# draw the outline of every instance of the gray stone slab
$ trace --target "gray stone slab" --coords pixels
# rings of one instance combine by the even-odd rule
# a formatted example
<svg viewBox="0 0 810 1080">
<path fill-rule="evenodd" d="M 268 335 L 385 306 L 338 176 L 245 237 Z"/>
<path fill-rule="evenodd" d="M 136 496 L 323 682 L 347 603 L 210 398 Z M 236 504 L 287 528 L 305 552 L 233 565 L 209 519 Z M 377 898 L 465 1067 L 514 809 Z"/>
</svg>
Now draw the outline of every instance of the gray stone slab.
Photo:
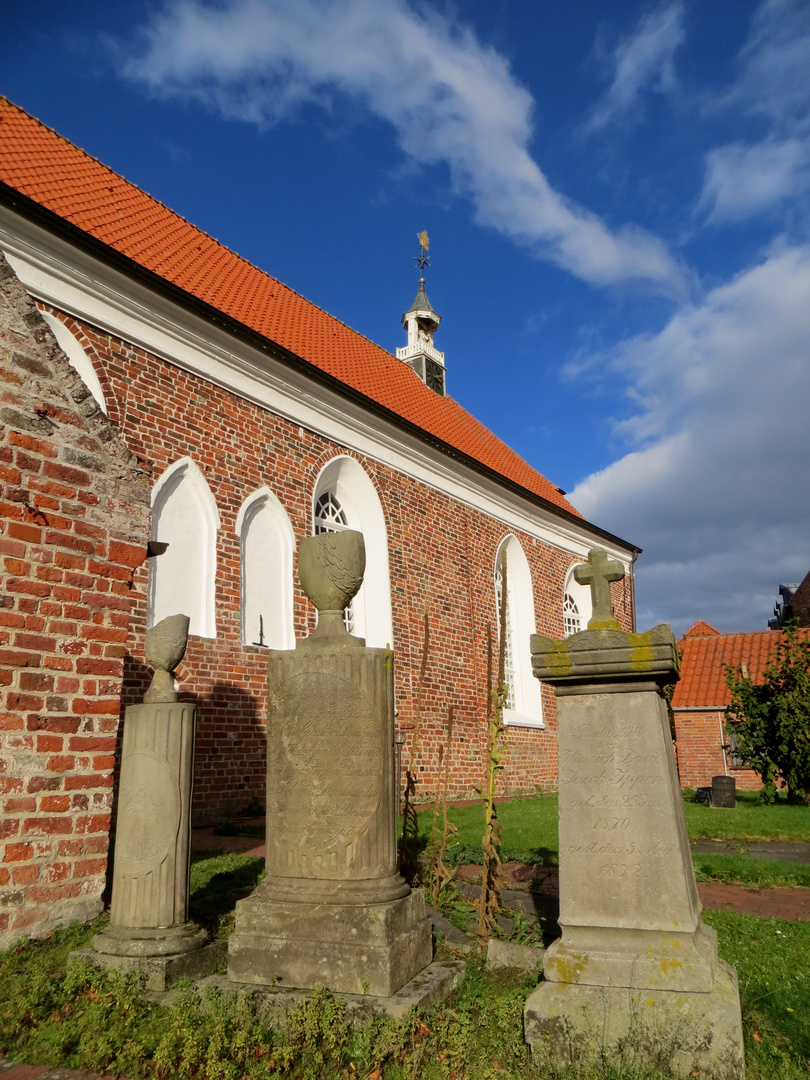
<svg viewBox="0 0 810 1080">
<path fill-rule="evenodd" d="M 533 1058 L 540 1065 L 599 1064 L 607 1060 L 620 1072 L 638 1067 L 680 1077 L 699 1076 L 704 1080 L 739 1080 L 744 1074 L 739 996 L 736 973 L 733 967 L 720 960 L 714 985 L 708 994 L 542 982 L 527 1000 L 524 1016 L 525 1039 L 531 1045 Z"/>
<path fill-rule="evenodd" d="M 432 962 L 392 995 L 350 994 L 339 992 L 334 995 L 346 1003 L 349 1015 L 356 1019 L 366 1019 L 376 1015 L 400 1019 L 408 1015 L 412 1009 L 425 1009 L 437 1002 L 446 999 L 460 984 L 466 972 L 466 963 L 460 960 L 442 960 Z M 226 992 L 250 995 L 261 1004 L 272 1024 L 282 1024 L 291 1011 L 310 996 L 311 990 L 300 990 L 236 982 L 225 976 L 213 976 L 196 982 L 196 989 L 202 994 L 208 986 Z"/>
<path fill-rule="evenodd" d="M 455 925 L 429 905 L 426 905 L 426 912 L 431 921 L 434 943 L 439 935 L 442 936 L 445 947 L 461 955 L 467 955 L 472 951 L 473 943 L 471 937 L 459 929 Z"/>
<path fill-rule="evenodd" d="M 85 961 L 106 969 L 124 973 L 137 972 L 145 977 L 145 989 L 151 994 L 160 994 L 169 990 L 181 978 L 199 979 L 213 974 L 224 964 L 227 956 L 227 940 L 215 941 L 194 951 L 172 956 L 150 956 L 140 957 L 99 953 L 91 948 L 76 950 L 69 955 L 68 964 Z"/>
<path fill-rule="evenodd" d="M 541 947 L 518 944 L 493 938 L 489 942 L 487 946 L 486 964 L 487 970 L 510 969 L 516 969 L 528 972 L 535 972 L 542 968 L 545 950 Z"/>
</svg>

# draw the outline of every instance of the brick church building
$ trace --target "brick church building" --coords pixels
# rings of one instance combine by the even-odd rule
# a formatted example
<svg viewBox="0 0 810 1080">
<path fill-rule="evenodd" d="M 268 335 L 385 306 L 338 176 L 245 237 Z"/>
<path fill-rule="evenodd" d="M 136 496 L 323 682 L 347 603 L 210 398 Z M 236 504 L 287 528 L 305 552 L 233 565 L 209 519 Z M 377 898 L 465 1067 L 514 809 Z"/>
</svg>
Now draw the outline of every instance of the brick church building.
<svg viewBox="0 0 810 1080">
<path fill-rule="evenodd" d="M 183 698 L 199 704 L 194 797 L 194 822 L 210 823 L 264 797 L 267 650 L 290 648 L 314 627 L 314 612 L 294 576 L 297 541 L 315 530 L 357 528 L 368 548 L 366 582 L 346 617 L 367 644 L 395 649 L 397 725 L 423 798 L 434 790 L 449 706 L 456 714 L 450 773 L 453 796 L 469 795 L 480 781 L 487 692 L 487 630 L 497 624 L 506 554 L 507 682 L 505 791 L 533 791 L 556 783 L 556 720 L 553 697 L 531 677 L 528 637 L 534 631 L 560 637 L 587 624 L 590 594 L 573 580 L 572 570 L 596 544 L 627 568 L 627 577 L 612 586 L 615 612 L 625 629 L 633 629 L 633 564 L 639 550 L 583 519 L 558 488 L 511 451 L 449 395 L 443 355 L 433 343 L 440 324 L 422 285 L 402 320 L 407 336 L 395 357 L 234 253 L 6 100 L 0 99 L 0 810 L 0 947 L 25 932 L 98 912 L 104 881 L 123 708 L 140 699 L 149 675 L 142 647 L 147 626 L 179 611 L 191 616 L 189 648 L 177 675 Z M 422 694 L 418 695 L 425 620 L 431 631 Z"/>
</svg>

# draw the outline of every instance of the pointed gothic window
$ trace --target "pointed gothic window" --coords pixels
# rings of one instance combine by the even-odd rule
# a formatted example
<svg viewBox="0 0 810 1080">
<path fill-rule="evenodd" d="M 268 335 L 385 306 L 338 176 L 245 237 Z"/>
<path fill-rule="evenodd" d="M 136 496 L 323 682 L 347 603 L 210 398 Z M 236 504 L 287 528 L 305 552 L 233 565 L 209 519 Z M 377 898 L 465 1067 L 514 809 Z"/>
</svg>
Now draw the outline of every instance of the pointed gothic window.
<svg viewBox="0 0 810 1080">
<path fill-rule="evenodd" d="M 314 534 L 319 535 L 324 533 L 345 531 L 349 527 L 346 515 L 335 494 L 327 489 L 316 501 L 314 519 Z M 355 633 L 356 626 L 355 611 L 355 602 L 353 601 L 344 611 L 343 621 L 347 631 L 351 634 Z"/>
<path fill-rule="evenodd" d="M 539 682 L 532 676 L 530 646 L 530 635 L 536 631 L 531 571 L 523 549 L 516 536 L 508 536 L 499 547 L 496 559 L 494 581 L 495 589 L 496 635 L 500 627 L 501 604 L 506 603 L 505 622 L 504 676 L 506 687 L 506 697 L 503 720 L 506 725 L 533 727 L 544 727 L 542 716 L 542 696 Z M 506 560 L 506 589 L 504 590 L 503 572 L 504 556 Z"/>
<path fill-rule="evenodd" d="M 565 592 L 563 606 L 564 636 L 568 637 L 580 631 L 583 627 L 580 613 L 576 602 L 569 592 Z"/>
<path fill-rule="evenodd" d="M 567 576 L 564 588 L 562 609 L 564 637 L 568 637 L 580 631 L 585 630 L 592 615 L 591 595 L 589 586 L 579 584 L 574 577 L 574 567 L 572 567 Z"/>
<path fill-rule="evenodd" d="M 200 470 L 190 458 L 186 457 L 173 464 L 162 475 L 153 489 L 151 540 L 168 545 L 164 553 L 150 558 L 149 573 L 147 625 L 151 627 L 166 617 L 184 613 L 190 618 L 189 634 L 209 638 L 216 637 L 215 614 L 216 536 L 220 522 L 215 500 Z"/>
<path fill-rule="evenodd" d="M 236 523 L 236 532 L 240 539 L 241 559 L 241 615 L 243 644 L 279 649 L 294 649 L 292 565 L 294 534 L 286 511 L 270 489 L 265 487 L 249 496 L 240 510 Z"/>
<path fill-rule="evenodd" d="M 101 384 L 94 368 L 91 360 L 78 340 L 69 328 L 52 314 L 43 310 L 41 314 L 51 329 L 59 345 L 67 357 L 70 364 L 80 376 L 103 413 L 107 414 L 107 407 Z"/>
<path fill-rule="evenodd" d="M 505 545 L 501 545 L 496 566 L 495 580 L 497 623 L 496 636 L 499 636 L 503 618 L 504 624 L 504 681 L 506 688 L 504 708 L 511 710 L 515 708 L 516 694 L 516 682 L 514 640 L 514 611 L 509 609 L 514 607 L 514 600 L 510 606 L 508 593 L 512 592 L 510 587 L 508 559 L 507 555 L 507 591 L 505 620 L 502 614 L 502 605 L 504 601 L 503 586 Z"/>
<path fill-rule="evenodd" d="M 382 505 L 374 484 L 359 462 L 348 456 L 339 456 L 328 463 L 318 477 L 313 495 L 313 532 L 356 530 L 363 534 L 366 552 L 366 565 L 364 581 L 348 612 L 347 625 L 351 632 L 362 638 L 372 647 L 394 647 L 393 636 L 387 531 Z"/>
</svg>

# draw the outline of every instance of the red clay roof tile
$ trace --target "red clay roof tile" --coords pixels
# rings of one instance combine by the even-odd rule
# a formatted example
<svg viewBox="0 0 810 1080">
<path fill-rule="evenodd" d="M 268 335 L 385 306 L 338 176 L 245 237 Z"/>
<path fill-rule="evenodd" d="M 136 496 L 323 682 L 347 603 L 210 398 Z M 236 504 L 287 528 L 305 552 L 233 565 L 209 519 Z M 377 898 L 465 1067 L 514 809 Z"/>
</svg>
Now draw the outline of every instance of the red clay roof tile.
<svg viewBox="0 0 810 1080">
<path fill-rule="evenodd" d="M 137 263 L 286 349 L 463 454 L 571 514 L 582 517 L 557 488 L 455 402 L 428 389 L 407 365 L 239 256 L 0 95 L 0 181 Z"/>
<path fill-rule="evenodd" d="M 716 633 L 706 636 L 693 636 L 694 627 L 677 642 L 682 651 L 681 662 L 681 679 L 676 685 L 672 701 L 672 708 L 726 707 L 731 701 L 725 681 L 725 665 L 740 669 L 744 663 L 752 680 L 758 681 L 784 635 L 775 631 L 761 631 L 723 635 Z M 810 630 L 799 632 L 803 638 L 810 639 Z"/>
</svg>

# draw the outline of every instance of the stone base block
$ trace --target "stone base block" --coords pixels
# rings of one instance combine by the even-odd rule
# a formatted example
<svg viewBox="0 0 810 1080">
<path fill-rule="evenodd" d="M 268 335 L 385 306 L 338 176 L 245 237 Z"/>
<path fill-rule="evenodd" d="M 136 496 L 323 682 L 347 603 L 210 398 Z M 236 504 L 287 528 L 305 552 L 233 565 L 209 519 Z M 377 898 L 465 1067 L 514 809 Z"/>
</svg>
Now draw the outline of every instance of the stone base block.
<svg viewBox="0 0 810 1080">
<path fill-rule="evenodd" d="M 171 956 L 149 956 L 143 957 L 119 955 L 97 952 L 91 948 L 76 950 L 70 954 L 68 964 L 82 960 L 107 969 L 125 973 L 137 972 L 145 976 L 145 990 L 155 993 L 163 993 L 181 978 L 199 979 L 212 975 L 227 957 L 227 941 L 219 940 L 192 951 Z"/>
<path fill-rule="evenodd" d="M 267 898 L 260 885 L 252 895 L 236 904 L 235 928 L 228 945 L 228 977 L 235 982 L 310 989 L 319 983 L 334 992 L 390 997 L 432 962 L 431 924 L 426 912 L 423 893 L 418 890 L 401 899 L 381 904 L 356 906 L 322 903 L 283 903 Z"/>
<path fill-rule="evenodd" d="M 92 943 L 93 950 L 100 954 L 127 957 L 168 957 L 197 950 L 204 946 L 208 939 L 207 933 L 193 922 L 188 922 L 177 926 L 157 928 L 110 926 L 95 936 Z"/>
<path fill-rule="evenodd" d="M 452 991 L 459 986 L 466 973 L 466 962 L 459 960 L 433 961 L 391 996 L 339 993 L 335 995 L 345 1003 L 347 1014 L 352 1020 L 367 1020 L 375 1016 L 389 1017 L 398 1020 L 409 1015 L 412 1009 L 426 1009 L 435 1003 L 446 1000 Z M 215 987 L 220 991 L 248 995 L 259 1004 L 262 1012 L 273 1026 L 282 1028 L 290 1013 L 309 997 L 309 991 L 285 989 L 234 982 L 226 976 L 213 976 L 196 983 L 196 989 L 202 996 L 208 987 Z"/>
<path fill-rule="evenodd" d="M 543 981 L 527 1000 L 524 1015 L 525 1036 L 536 1062 L 563 1065 L 582 1060 L 604 1062 L 621 1071 L 635 1067 L 652 1068 L 677 1077 L 690 1077 L 696 1069 L 704 1080 L 741 1080 L 744 1076 L 743 1041 L 736 969 L 720 959 L 713 989 L 707 993 L 632 989 Z"/>
</svg>

